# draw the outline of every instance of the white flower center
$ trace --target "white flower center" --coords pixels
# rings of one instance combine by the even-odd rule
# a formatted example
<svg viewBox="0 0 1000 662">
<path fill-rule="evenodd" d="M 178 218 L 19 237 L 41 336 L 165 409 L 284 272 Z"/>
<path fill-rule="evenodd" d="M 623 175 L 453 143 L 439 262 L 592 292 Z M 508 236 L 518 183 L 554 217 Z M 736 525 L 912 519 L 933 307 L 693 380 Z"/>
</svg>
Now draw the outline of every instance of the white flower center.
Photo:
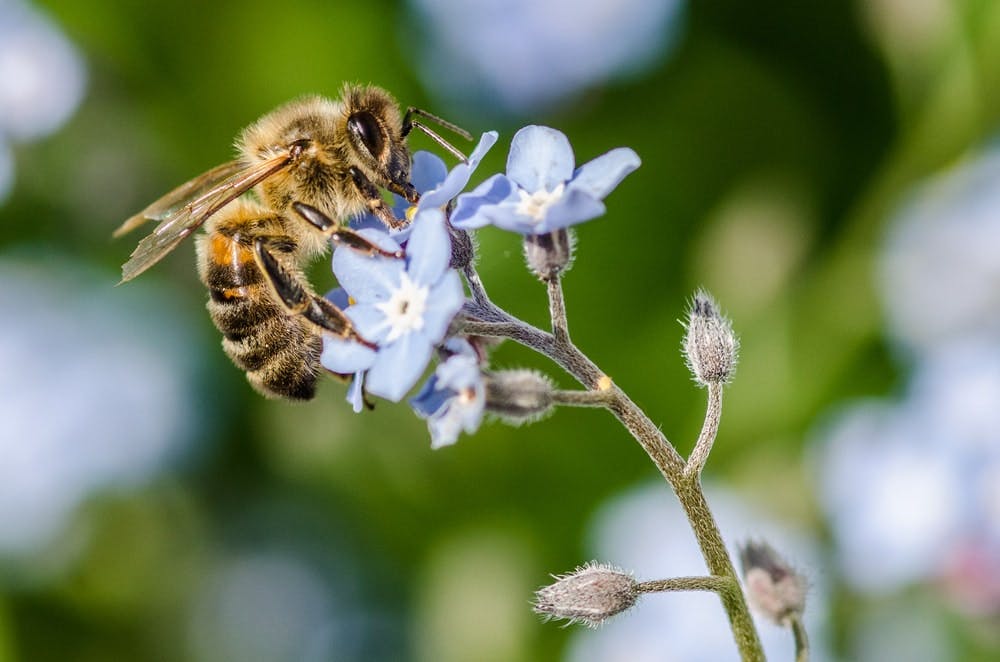
<svg viewBox="0 0 1000 662">
<path fill-rule="evenodd" d="M 528 216 L 539 222 L 543 221 L 550 207 L 562 198 L 565 190 L 565 183 L 561 183 L 551 191 L 543 189 L 530 194 L 523 190 L 518 191 L 520 198 L 516 208 L 517 213 Z"/>
<path fill-rule="evenodd" d="M 422 329 L 424 325 L 424 315 L 427 309 L 427 301 L 429 294 L 429 287 L 419 286 L 410 279 L 406 272 L 402 274 L 399 287 L 392 292 L 388 300 L 375 306 L 386 315 L 384 325 L 390 328 L 386 342 L 392 342 L 408 333 Z"/>
</svg>

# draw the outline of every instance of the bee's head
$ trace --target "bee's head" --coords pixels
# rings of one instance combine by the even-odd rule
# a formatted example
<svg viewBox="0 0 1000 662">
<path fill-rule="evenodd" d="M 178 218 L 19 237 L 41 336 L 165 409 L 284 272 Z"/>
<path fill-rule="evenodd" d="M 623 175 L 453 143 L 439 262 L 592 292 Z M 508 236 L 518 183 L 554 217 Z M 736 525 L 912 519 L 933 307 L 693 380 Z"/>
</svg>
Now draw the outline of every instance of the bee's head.
<svg viewBox="0 0 1000 662">
<path fill-rule="evenodd" d="M 365 173 L 372 182 L 402 196 L 410 202 L 417 202 L 418 195 L 410 182 L 411 156 L 402 131 L 402 121 L 397 103 L 386 91 L 373 87 L 358 87 L 349 85 L 345 87 L 342 98 L 344 102 L 346 118 L 346 136 L 354 161 Z"/>
</svg>

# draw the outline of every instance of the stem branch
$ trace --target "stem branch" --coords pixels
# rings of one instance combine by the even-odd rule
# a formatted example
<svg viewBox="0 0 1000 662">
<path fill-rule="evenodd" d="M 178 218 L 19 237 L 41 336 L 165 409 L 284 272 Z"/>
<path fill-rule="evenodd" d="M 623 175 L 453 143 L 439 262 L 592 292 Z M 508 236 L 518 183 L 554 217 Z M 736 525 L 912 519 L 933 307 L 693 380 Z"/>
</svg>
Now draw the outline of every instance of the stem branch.
<svg viewBox="0 0 1000 662">
<path fill-rule="evenodd" d="M 638 584 L 639 593 L 645 593 L 675 591 L 707 591 L 720 593 L 731 590 L 732 586 L 731 581 L 727 578 L 708 575 L 710 576 L 680 577 L 642 582 Z"/>
<path fill-rule="evenodd" d="M 472 335 L 509 338 L 550 358 L 589 390 L 603 393 L 604 405 L 625 427 L 641 446 L 673 489 L 683 507 L 711 575 L 726 583 L 730 588 L 718 591 L 730 623 L 743 662 L 759 662 L 765 660 L 761 645 L 735 570 L 718 527 L 708 506 L 700 481 L 700 468 L 689 473 L 683 458 L 662 432 L 636 404 L 602 371 L 570 341 L 564 322 L 565 312 L 558 282 L 548 284 L 554 333 L 547 333 L 516 318 L 491 302 L 474 268 L 470 265 L 464 270 L 474 299 L 465 308 L 466 317 L 462 331 Z M 706 456 L 716 432 L 721 411 L 721 385 L 717 395 L 709 388 L 709 414 L 693 456 Z M 563 320 L 561 333 L 559 320 Z"/>
<path fill-rule="evenodd" d="M 717 434 L 721 418 L 723 386 L 718 383 L 709 383 L 707 388 L 708 392 L 708 403 L 702 429 L 698 439 L 684 469 L 684 476 L 689 479 L 693 476 L 700 476 L 705 465 Z"/>
</svg>

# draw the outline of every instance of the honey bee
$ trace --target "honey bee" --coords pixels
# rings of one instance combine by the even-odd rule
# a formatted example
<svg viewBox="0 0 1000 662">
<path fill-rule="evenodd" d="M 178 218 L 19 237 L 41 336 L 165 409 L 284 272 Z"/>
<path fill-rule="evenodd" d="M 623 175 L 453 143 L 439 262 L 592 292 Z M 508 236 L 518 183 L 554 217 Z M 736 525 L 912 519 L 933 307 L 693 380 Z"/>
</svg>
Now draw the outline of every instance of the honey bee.
<svg viewBox="0 0 1000 662">
<path fill-rule="evenodd" d="M 237 140 L 238 157 L 181 185 L 124 222 L 113 234 L 117 237 L 151 220 L 159 223 L 138 245 L 122 268 L 122 283 L 131 280 L 153 266 L 204 223 L 206 232 L 195 238 L 199 278 L 209 291 L 208 312 L 223 337 L 222 348 L 258 391 L 266 396 L 308 401 L 314 396 L 324 333 L 365 342 L 342 311 L 312 290 L 302 271 L 307 262 L 327 250 L 332 240 L 372 254 L 388 254 L 339 222 L 367 209 L 390 228 L 402 227 L 409 221 L 397 218 L 380 193 L 383 188 L 414 204 L 420 199 L 410 180 L 411 157 L 405 138 L 417 127 L 464 162 L 465 156 L 417 118 L 426 118 L 469 140 L 467 131 L 412 106 L 403 114 L 393 96 L 379 87 L 347 84 L 338 100 L 309 96 L 281 106 L 245 129 Z M 257 200 L 241 197 L 253 189 Z"/>
</svg>

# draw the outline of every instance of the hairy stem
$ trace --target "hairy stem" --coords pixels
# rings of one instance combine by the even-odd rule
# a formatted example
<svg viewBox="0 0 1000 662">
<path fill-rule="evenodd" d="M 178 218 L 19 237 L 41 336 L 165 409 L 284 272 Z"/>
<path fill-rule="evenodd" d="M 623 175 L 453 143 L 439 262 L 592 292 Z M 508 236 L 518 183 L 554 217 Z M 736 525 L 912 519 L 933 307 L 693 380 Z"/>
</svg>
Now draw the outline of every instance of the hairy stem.
<svg viewBox="0 0 1000 662">
<path fill-rule="evenodd" d="M 552 333 L 556 342 L 562 344 L 570 344 L 567 318 L 564 297 L 559 276 L 555 275 L 550 279 L 546 281 L 548 293 L 551 321 Z"/>
<path fill-rule="evenodd" d="M 699 471 L 685 476 L 685 461 L 663 433 L 635 403 L 602 371 L 565 336 L 561 338 L 530 325 L 509 314 L 491 302 L 474 268 L 470 266 L 465 269 L 474 300 L 466 306 L 463 330 L 472 335 L 509 338 L 550 358 L 590 391 L 605 392 L 606 407 L 626 428 L 652 460 L 674 491 L 683 507 L 711 575 L 724 580 L 730 588 L 718 591 L 742 659 L 746 662 L 758 662 L 765 659 L 761 645 L 734 567 L 727 551 L 719 529 L 709 508 L 701 485 Z"/>
<path fill-rule="evenodd" d="M 707 388 L 708 392 L 708 401 L 706 413 L 701 432 L 684 470 L 684 477 L 699 476 L 704 468 L 706 462 L 717 434 L 721 418 L 723 386 L 718 383 L 709 383 Z"/>
<path fill-rule="evenodd" d="M 608 407 L 613 398 L 608 390 L 589 390 L 583 391 L 557 390 L 552 392 L 552 399 L 554 403 L 566 406 L 589 407 Z"/>
<path fill-rule="evenodd" d="M 680 577 L 642 582 L 638 583 L 638 592 L 643 593 L 678 591 L 707 591 L 721 593 L 731 589 L 731 582 L 726 578 L 714 576 L 696 576 L 694 577 Z"/>
</svg>

